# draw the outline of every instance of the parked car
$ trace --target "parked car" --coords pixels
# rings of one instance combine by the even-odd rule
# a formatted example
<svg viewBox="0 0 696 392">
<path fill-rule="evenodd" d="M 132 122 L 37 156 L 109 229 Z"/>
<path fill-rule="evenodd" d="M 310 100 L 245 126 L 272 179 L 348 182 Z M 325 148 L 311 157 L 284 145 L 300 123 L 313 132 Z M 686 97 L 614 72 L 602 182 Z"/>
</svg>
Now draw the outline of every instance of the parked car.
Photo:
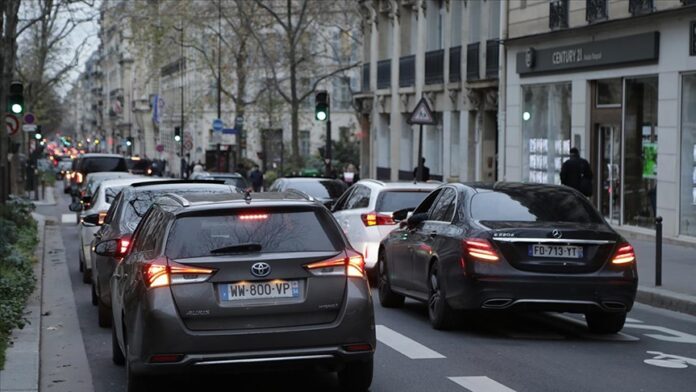
<svg viewBox="0 0 696 392">
<path fill-rule="evenodd" d="M 285 177 L 275 180 L 269 188 L 269 192 L 285 192 L 292 189 L 299 191 L 323 203 L 327 208 L 331 208 L 336 201 L 347 189 L 347 185 L 342 181 L 334 179 L 317 177 Z"/>
<path fill-rule="evenodd" d="M 374 348 L 376 343 L 372 302 L 361 255 L 351 248 L 329 211 L 318 203 L 304 199 L 293 193 L 215 194 L 193 194 L 160 198 L 149 210 L 136 229 L 124 260 L 117 266 L 112 278 L 113 328 L 113 361 L 118 364 L 126 364 L 127 391 L 148 390 L 148 384 L 158 385 L 151 377 L 192 372 L 222 372 L 232 369 L 275 369 L 289 366 L 324 367 L 338 372 L 339 381 L 346 390 L 367 391 L 372 381 Z M 117 256 L 121 245 L 116 239 L 96 243 L 96 252 L 109 257 Z"/>
<path fill-rule="evenodd" d="M 166 193 L 174 193 L 180 195 L 195 192 L 206 192 L 212 194 L 237 192 L 236 188 L 217 182 L 207 181 L 159 180 L 134 183 L 122 190 L 115 199 L 102 222 L 99 222 L 99 217 L 94 215 L 85 217 L 83 221 L 101 226 L 94 239 L 95 243 L 102 240 L 117 240 L 125 251 L 129 243 L 131 235 L 142 217 L 156 198 Z M 121 261 L 121 257 L 105 257 L 92 253 L 93 265 L 92 280 L 97 300 L 99 325 L 105 327 L 111 326 L 111 302 L 110 279 L 116 265 Z"/>
<path fill-rule="evenodd" d="M 235 186 L 241 190 L 247 189 L 249 185 L 248 181 L 239 173 L 231 173 L 209 172 L 193 172 L 190 177 L 190 179 L 195 180 L 213 180 L 222 181 L 226 184 Z"/>
<path fill-rule="evenodd" d="M 473 184 L 447 184 L 435 190 L 406 218 L 407 210 L 394 212 L 394 220 L 404 220 L 400 228 L 390 233 L 381 245 L 379 253 L 379 299 L 384 307 L 401 307 L 406 296 L 428 303 L 429 318 L 434 328 L 447 328 L 456 323 L 459 310 L 480 309 L 519 309 L 584 313 L 590 330 L 599 333 L 614 333 L 620 331 L 634 302 L 637 286 L 636 256 L 630 244 L 607 224 L 586 197 L 571 188 L 544 184 L 498 183 L 493 185 Z"/>
<path fill-rule="evenodd" d="M 385 182 L 374 180 L 361 180 L 352 186 L 341 196 L 333 207 L 333 214 L 354 248 L 361 252 L 365 260 L 368 271 L 372 275 L 376 262 L 380 241 L 395 228 L 396 223 L 392 218 L 392 212 L 408 208 L 415 209 L 430 192 L 437 188 L 439 184 L 404 182 Z"/>
<path fill-rule="evenodd" d="M 125 159 L 122 155 L 112 154 L 88 153 L 78 157 L 73 168 L 73 174 L 71 177 L 71 191 L 74 196 L 78 196 L 78 191 L 88 174 L 96 172 L 104 172 L 109 171 L 128 172 L 128 167 Z"/>
<path fill-rule="evenodd" d="M 142 158 L 137 156 L 128 157 L 127 161 L 128 171 L 133 174 L 144 175 L 150 176 L 153 175 L 153 169 L 152 164 L 153 164 L 152 160 L 146 158 Z"/>
</svg>

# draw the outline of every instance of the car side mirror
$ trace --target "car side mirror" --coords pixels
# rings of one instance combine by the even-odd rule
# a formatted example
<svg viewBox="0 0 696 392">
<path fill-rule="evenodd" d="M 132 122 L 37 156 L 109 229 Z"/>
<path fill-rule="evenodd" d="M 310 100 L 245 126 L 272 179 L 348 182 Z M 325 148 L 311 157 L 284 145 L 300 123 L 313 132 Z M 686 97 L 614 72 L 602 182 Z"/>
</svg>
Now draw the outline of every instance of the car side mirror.
<svg viewBox="0 0 696 392">
<path fill-rule="evenodd" d="M 406 220 L 410 215 L 414 209 L 415 208 L 405 208 L 395 211 L 392 215 L 392 219 L 396 222 L 400 222 Z"/>
<path fill-rule="evenodd" d="M 110 239 L 112 240 L 107 240 L 97 243 L 94 251 L 97 255 L 111 257 L 121 257 L 124 255 L 120 254 L 119 241 L 115 239 Z"/>
<path fill-rule="evenodd" d="M 418 214 L 414 214 L 407 219 L 407 226 L 410 228 L 414 228 L 424 221 L 427 220 L 427 213 L 416 213 Z"/>
<path fill-rule="evenodd" d="M 83 207 L 81 203 L 77 202 L 74 202 L 69 205 L 69 210 L 73 212 L 77 212 L 82 210 Z"/>
<path fill-rule="evenodd" d="M 99 221 L 99 215 L 98 213 L 96 214 L 92 214 L 85 216 L 82 218 L 82 222 L 85 226 L 90 227 L 95 226 L 99 226 L 101 225 Z"/>
</svg>

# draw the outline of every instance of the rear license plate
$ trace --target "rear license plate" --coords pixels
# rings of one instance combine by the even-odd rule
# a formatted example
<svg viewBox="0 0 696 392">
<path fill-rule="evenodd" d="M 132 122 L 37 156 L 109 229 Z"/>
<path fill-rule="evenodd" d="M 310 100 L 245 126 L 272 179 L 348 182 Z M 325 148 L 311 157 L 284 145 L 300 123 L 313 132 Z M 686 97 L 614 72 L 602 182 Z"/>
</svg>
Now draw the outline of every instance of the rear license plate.
<svg viewBox="0 0 696 392">
<path fill-rule="evenodd" d="M 250 300 L 257 299 L 294 298 L 298 298 L 300 294 L 299 281 L 295 280 L 288 281 L 280 280 L 272 280 L 274 281 L 250 282 L 240 282 L 221 285 L 220 295 L 222 301 Z"/>
<path fill-rule="evenodd" d="M 563 258 L 583 258 L 583 247 L 579 246 L 557 245 L 544 245 L 536 244 L 534 245 L 529 245 L 528 255 L 534 257 Z"/>
</svg>

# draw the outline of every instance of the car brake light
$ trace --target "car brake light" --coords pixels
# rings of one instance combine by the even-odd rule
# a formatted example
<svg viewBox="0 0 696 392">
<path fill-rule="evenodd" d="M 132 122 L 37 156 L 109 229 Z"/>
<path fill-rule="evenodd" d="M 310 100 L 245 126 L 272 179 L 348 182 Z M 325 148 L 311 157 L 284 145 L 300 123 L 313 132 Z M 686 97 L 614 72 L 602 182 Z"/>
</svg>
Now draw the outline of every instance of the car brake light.
<svg viewBox="0 0 696 392">
<path fill-rule="evenodd" d="M 622 243 L 618 248 L 612 260 L 612 264 L 625 264 L 633 262 L 636 259 L 634 249 L 631 245 L 627 243 Z"/>
<path fill-rule="evenodd" d="M 74 175 L 77 183 L 80 184 L 83 182 L 83 177 L 82 173 L 78 172 L 77 171 Z"/>
<path fill-rule="evenodd" d="M 119 250 L 121 255 L 124 256 L 127 254 L 130 243 L 130 239 L 128 238 L 122 238 L 120 239 L 119 240 Z"/>
<path fill-rule="evenodd" d="M 396 223 L 390 215 L 377 213 L 378 212 L 369 212 L 371 213 L 362 214 L 361 218 L 365 226 L 369 227 L 373 226 L 382 225 L 393 225 Z"/>
<path fill-rule="evenodd" d="M 185 357 L 181 354 L 155 354 L 157 355 L 152 355 L 150 358 L 150 362 L 153 363 L 169 363 L 178 362 Z"/>
<path fill-rule="evenodd" d="M 371 351 L 372 351 L 372 347 L 370 344 L 364 343 L 360 343 L 358 344 L 354 344 L 344 345 L 343 347 L 345 351 L 350 352 Z"/>
<path fill-rule="evenodd" d="M 363 256 L 356 252 L 351 250 L 348 250 L 340 257 L 333 259 L 311 263 L 304 266 L 311 272 L 311 273 L 318 276 L 339 275 L 344 275 L 351 277 L 365 278 L 365 266 Z"/>
<path fill-rule="evenodd" d="M 463 240 L 463 247 L 466 254 L 476 259 L 484 261 L 498 261 L 499 257 L 496 251 L 493 246 L 489 241 L 485 239 L 475 238 L 471 238 Z"/>
<path fill-rule="evenodd" d="M 143 266 L 143 275 L 146 287 L 150 288 L 163 287 L 176 284 L 195 283 L 200 283 L 205 281 L 216 271 L 212 269 L 196 267 L 179 264 L 165 258 L 157 259 Z"/>
<path fill-rule="evenodd" d="M 267 219 L 269 215 L 267 214 L 243 214 L 238 216 L 240 221 L 254 221 L 265 220 Z"/>
</svg>

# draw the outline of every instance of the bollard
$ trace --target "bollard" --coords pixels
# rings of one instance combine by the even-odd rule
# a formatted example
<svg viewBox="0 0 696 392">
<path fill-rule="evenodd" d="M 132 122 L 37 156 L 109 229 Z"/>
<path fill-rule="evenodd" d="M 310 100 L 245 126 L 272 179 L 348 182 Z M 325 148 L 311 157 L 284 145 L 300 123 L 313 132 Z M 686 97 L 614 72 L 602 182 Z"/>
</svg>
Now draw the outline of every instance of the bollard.
<svg viewBox="0 0 696 392">
<path fill-rule="evenodd" d="M 661 286 L 662 282 L 662 216 L 657 216 L 655 225 L 656 231 L 656 244 L 655 267 L 655 286 Z"/>
</svg>

